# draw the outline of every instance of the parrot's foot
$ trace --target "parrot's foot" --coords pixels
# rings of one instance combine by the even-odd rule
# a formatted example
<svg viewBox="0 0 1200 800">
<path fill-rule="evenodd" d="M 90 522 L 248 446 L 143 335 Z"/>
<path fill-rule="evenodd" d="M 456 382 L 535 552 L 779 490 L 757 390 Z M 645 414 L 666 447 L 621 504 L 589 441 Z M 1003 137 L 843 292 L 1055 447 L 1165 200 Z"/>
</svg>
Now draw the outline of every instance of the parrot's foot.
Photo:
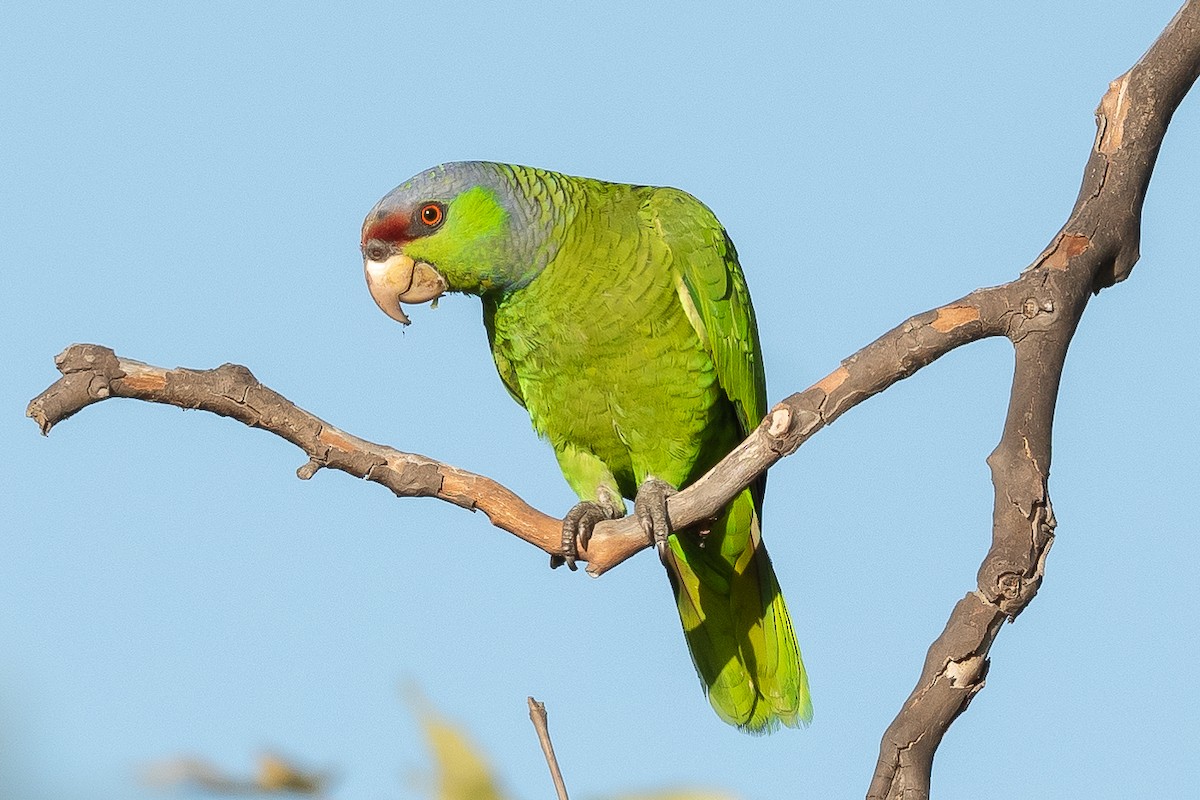
<svg viewBox="0 0 1200 800">
<path fill-rule="evenodd" d="M 656 478 L 649 478 L 639 486 L 635 500 L 635 514 L 642 528 L 653 543 L 661 560 L 665 562 L 669 536 L 671 531 L 667 510 L 667 499 L 677 493 L 676 489 L 666 482 Z"/>
<path fill-rule="evenodd" d="M 552 569 L 566 564 L 570 570 L 575 571 L 579 545 L 585 548 L 596 524 L 602 521 L 619 519 L 625 516 L 626 512 L 623 500 L 606 487 L 601 486 L 597 491 L 597 502 L 585 501 L 581 502 L 572 507 L 563 520 L 561 547 L 561 554 L 550 556 L 550 565 Z"/>
</svg>

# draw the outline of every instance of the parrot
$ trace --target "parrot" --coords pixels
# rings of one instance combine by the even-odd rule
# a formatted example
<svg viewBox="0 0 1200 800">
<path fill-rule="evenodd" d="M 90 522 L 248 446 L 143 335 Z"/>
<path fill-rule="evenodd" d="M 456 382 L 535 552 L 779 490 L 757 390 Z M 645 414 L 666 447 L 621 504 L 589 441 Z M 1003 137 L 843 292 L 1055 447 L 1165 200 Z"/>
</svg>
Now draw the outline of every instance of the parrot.
<svg viewBox="0 0 1200 800">
<path fill-rule="evenodd" d="M 369 292 L 383 313 L 406 326 L 410 321 L 401 304 L 435 301 L 447 292 L 481 297 L 484 325 L 497 371 L 506 391 L 528 411 L 535 431 L 551 445 L 565 479 L 580 500 L 564 517 L 562 549 L 550 562 L 574 569 L 578 551 L 599 521 L 624 517 L 627 498 L 665 565 L 691 658 L 713 709 L 722 720 L 752 735 L 810 723 L 812 711 L 808 682 L 792 622 L 760 533 L 765 474 L 737 495 L 717 518 L 678 532 L 669 529 L 666 499 L 704 474 L 748 435 L 766 414 L 765 368 L 751 298 L 730 236 L 708 207 L 680 189 L 608 182 L 529 167 L 483 161 L 459 161 L 428 168 L 387 193 L 364 218 L 360 243 Z"/>
</svg>

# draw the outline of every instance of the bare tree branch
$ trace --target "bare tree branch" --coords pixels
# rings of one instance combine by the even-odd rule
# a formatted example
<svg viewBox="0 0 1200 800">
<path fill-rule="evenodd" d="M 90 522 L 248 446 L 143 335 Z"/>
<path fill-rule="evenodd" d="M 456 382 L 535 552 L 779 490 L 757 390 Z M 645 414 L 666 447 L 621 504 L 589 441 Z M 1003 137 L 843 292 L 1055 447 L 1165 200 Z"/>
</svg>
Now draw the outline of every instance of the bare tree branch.
<svg viewBox="0 0 1200 800">
<path fill-rule="evenodd" d="M 1132 70 L 1112 81 L 1096 112 L 1098 131 L 1071 216 L 1042 253 L 1011 283 L 978 290 L 948 304 L 910 318 L 851 356 L 818 383 L 778 403 L 752 434 L 706 475 L 668 501 L 671 526 L 679 530 L 716 515 L 741 488 L 845 412 L 959 346 L 987 337 L 1004 336 L 1013 342 L 1016 362 L 1008 412 L 1001 440 L 988 459 L 995 490 L 992 545 L 979 570 L 977 588 L 956 605 L 941 636 L 931 645 L 917 686 L 885 734 L 868 798 L 927 798 L 933 756 L 947 728 L 982 687 L 989 665 L 987 655 L 1003 620 L 1016 618 L 1038 591 L 1055 525 L 1048 489 L 1053 415 L 1063 364 L 1071 338 L 1092 293 L 1127 278 L 1138 258 L 1142 204 L 1161 142 L 1174 111 L 1200 72 L 1200 0 L 1189 0 Z M 28 413 L 45 431 L 90 404 L 109 397 L 125 397 L 210 411 L 277 434 L 299 446 L 310 458 L 297 472 L 302 479 L 327 466 L 385 485 L 398 496 L 427 496 L 485 512 L 493 523 L 551 554 L 559 552 L 561 522 L 534 509 L 495 481 L 422 456 L 371 443 L 333 427 L 259 383 L 246 368 L 228 364 L 213 370 L 165 369 L 125 359 L 98 345 L 72 345 L 55 360 L 64 376 L 30 403 Z M 635 519 L 600 522 L 582 557 L 597 576 L 649 545 Z"/>
<path fill-rule="evenodd" d="M 1096 112 L 1097 135 L 1084 172 L 1081 189 L 1069 219 L 1044 251 L 1011 287 L 1022 289 L 1008 296 L 1014 312 L 1006 317 L 1006 334 L 1014 343 L 1016 363 L 1007 417 L 1000 442 L 988 459 L 995 490 L 992 545 L 978 572 L 978 588 L 957 604 L 941 636 L 931 645 L 916 688 L 884 735 L 879 759 L 867 798 L 917 800 L 928 797 L 933 756 L 947 728 L 982 687 L 988 668 L 987 654 L 1003 620 L 1015 618 L 1033 598 L 1041 583 L 1055 524 L 1048 491 L 1053 414 L 1067 348 L 1091 294 L 1128 277 L 1138 259 L 1142 205 L 1161 143 L 1172 115 L 1200 73 L 1200 3 L 1188 0 L 1145 55 L 1127 73 L 1112 81 Z"/>
<path fill-rule="evenodd" d="M 554 783 L 558 800 L 568 800 L 568 795 L 548 730 L 548 719 L 545 705 L 530 696 L 527 700 L 530 718 L 534 726 Z"/>
<path fill-rule="evenodd" d="M 103 345 L 72 344 L 54 360 L 63 376 L 30 402 L 26 412 L 45 432 L 90 404 L 116 396 L 212 412 L 276 434 L 302 449 L 310 458 L 296 473 L 306 480 L 322 468 L 337 469 L 383 485 L 399 497 L 434 497 L 471 510 L 483 510 L 493 524 L 554 555 L 560 551 L 562 522 L 529 506 L 514 492 L 491 479 L 426 457 L 367 441 L 331 425 L 259 382 L 246 367 L 228 364 L 209 370 L 168 369 L 121 357 Z M 979 290 L 951 304 L 913 317 L 849 358 L 823 381 L 777 405 L 750 436 L 706 475 L 667 501 L 672 528 L 680 529 L 715 516 L 748 483 L 842 413 L 960 345 L 988 336 L 1005 334 L 1007 318 L 1020 310 L 1009 295 L 1018 296 L 1015 284 Z M 589 562 L 588 572 L 597 577 L 650 545 L 635 518 L 628 518 L 600 523 L 580 558 Z"/>
</svg>

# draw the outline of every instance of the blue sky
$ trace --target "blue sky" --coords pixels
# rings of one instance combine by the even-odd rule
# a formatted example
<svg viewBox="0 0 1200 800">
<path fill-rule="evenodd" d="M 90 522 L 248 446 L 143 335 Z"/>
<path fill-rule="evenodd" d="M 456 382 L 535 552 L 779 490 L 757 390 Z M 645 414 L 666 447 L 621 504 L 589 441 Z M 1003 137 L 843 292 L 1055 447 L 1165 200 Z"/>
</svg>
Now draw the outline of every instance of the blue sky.
<svg viewBox="0 0 1200 800">
<path fill-rule="evenodd" d="M 244 363 L 264 382 L 345 430 L 493 476 L 553 514 L 574 502 L 549 451 L 504 392 L 488 356 L 476 299 L 451 297 L 403 329 L 379 313 L 365 290 L 357 246 L 361 218 L 380 196 L 413 173 L 442 161 L 477 157 L 688 190 L 714 208 L 737 244 L 757 308 L 772 400 L 809 386 L 850 353 L 911 314 L 1014 277 L 1039 252 L 1069 212 L 1094 132 L 1092 112 L 1108 83 L 1136 60 L 1175 12 L 1176 1 L 867 4 L 765 9 L 676 3 L 468 8 L 466 4 L 10 4 L 0 14 L 0 298 L 3 526 L 0 543 L 0 796 L 53 800 L 153 797 L 133 779 L 141 763 L 199 753 L 236 772 L 267 747 L 339 773 L 334 798 L 415 798 L 404 777 L 427 757 L 398 687 L 409 681 L 469 730 L 520 798 L 551 791 L 523 698 L 543 699 L 573 796 L 686 784 L 726 788 L 747 798 L 862 796 L 873 769 L 880 735 L 914 684 L 926 649 L 973 580 L 990 538 L 991 487 L 984 459 L 999 437 L 1011 371 L 1011 347 L 996 340 L 961 349 L 845 416 L 772 472 L 763 525 L 811 673 L 816 715 L 811 729 L 751 739 L 719 724 L 697 688 L 660 565 L 646 553 L 599 580 L 547 569 L 544 556 L 460 509 L 428 500 L 401 500 L 340 473 L 298 482 L 299 451 L 270 436 L 206 414 L 116 400 L 86 410 L 43 439 L 23 409 L 56 376 L 52 357 L 73 341 L 103 342 L 124 356 L 172 367 Z M 1093 300 L 1071 349 L 1058 408 L 1051 490 L 1059 525 L 1041 594 L 995 644 L 987 686 L 945 738 L 933 770 L 937 795 L 964 798 L 1014 784 L 1025 797 L 1183 796 L 1200 780 L 1194 631 L 1196 394 L 1195 337 L 1200 100 L 1190 96 L 1174 119 L 1146 202 L 1142 259 L 1130 280 Z"/>
</svg>

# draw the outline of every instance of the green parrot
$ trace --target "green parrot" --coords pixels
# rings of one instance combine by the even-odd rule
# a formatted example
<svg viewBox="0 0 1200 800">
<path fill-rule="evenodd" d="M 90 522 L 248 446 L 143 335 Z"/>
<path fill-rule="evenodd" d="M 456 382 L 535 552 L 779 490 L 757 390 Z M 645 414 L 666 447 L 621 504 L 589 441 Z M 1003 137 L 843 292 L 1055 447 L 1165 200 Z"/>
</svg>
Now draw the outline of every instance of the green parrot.
<svg viewBox="0 0 1200 800">
<path fill-rule="evenodd" d="M 564 518 L 562 554 L 551 560 L 574 568 L 578 542 L 584 545 L 597 521 L 625 516 L 627 497 L 666 566 L 694 665 L 719 718 L 753 734 L 809 722 L 812 713 L 807 679 L 789 615 L 759 530 L 766 476 L 738 494 L 718 518 L 690 530 L 669 531 L 665 498 L 700 477 L 750 433 L 766 413 L 765 377 L 753 308 L 732 242 L 712 212 L 692 196 L 678 189 L 610 183 L 526 167 L 488 162 L 455 162 L 421 172 L 386 195 L 366 216 L 360 239 L 369 291 L 380 308 L 398 322 L 410 322 L 400 304 L 432 301 L 447 291 L 479 295 L 495 365 L 506 389 L 529 413 L 535 430 L 551 444 L 565 478 L 581 500 Z"/>
</svg>

